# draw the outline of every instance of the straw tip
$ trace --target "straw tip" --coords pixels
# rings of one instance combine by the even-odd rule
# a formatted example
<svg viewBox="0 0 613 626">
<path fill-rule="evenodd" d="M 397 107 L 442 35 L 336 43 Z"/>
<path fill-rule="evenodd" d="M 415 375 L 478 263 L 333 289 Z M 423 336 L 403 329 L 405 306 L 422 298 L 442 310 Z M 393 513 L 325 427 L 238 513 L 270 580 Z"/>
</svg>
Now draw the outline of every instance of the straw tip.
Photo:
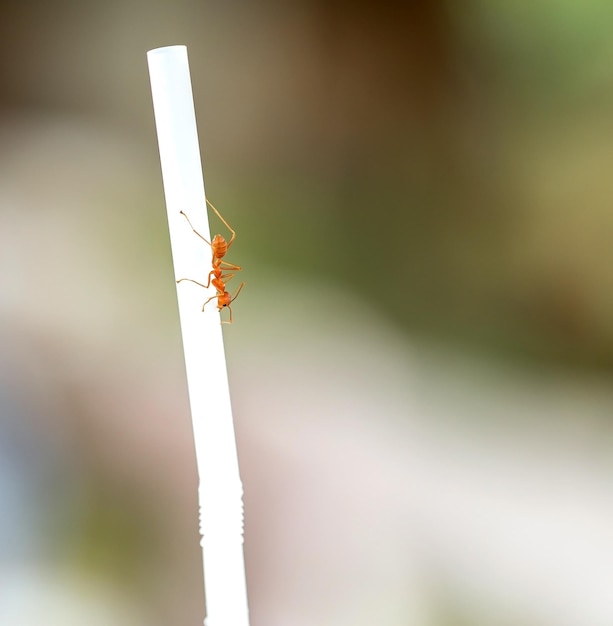
<svg viewBox="0 0 613 626">
<path fill-rule="evenodd" d="M 187 50 L 187 46 L 182 44 L 177 45 L 165 46 L 149 50 L 147 53 L 147 56 L 152 56 L 162 54 L 170 54 L 178 52 L 183 52 Z"/>
</svg>

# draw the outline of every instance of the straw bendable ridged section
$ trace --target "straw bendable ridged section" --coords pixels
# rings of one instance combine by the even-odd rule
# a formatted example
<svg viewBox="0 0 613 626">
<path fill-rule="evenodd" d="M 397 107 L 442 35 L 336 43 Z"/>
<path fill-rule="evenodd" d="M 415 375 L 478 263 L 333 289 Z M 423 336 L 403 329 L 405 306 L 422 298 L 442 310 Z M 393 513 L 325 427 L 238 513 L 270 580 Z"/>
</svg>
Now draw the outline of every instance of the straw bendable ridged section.
<svg viewBox="0 0 613 626">
<path fill-rule="evenodd" d="M 216 498 L 213 505 L 208 499 L 201 496 L 199 510 L 199 530 L 202 546 L 211 537 L 226 537 L 232 540 L 236 540 L 236 537 L 240 537 L 241 544 L 244 542 L 244 508 L 242 484 L 239 489 L 233 493 L 225 493 L 226 497 Z M 218 515 L 214 517 L 208 515 L 207 502 L 210 502 L 209 506 L 216 506 Z"/>
</svg>

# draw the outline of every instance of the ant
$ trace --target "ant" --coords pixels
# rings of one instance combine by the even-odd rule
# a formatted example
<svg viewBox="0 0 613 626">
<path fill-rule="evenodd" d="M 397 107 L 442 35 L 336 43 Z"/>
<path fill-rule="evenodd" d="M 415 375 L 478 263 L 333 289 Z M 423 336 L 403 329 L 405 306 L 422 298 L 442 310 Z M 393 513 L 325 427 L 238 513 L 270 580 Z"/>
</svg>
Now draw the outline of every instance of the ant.
<svg viewBox="0 0 613 626">
<path fill-rule="evenodd" d="M 226 289 L 226 283 L 234 277 L 235 273 L 222 273 L 227 270 L 234 271 L 242 271 L 241 267 L 223 260 L 223 258 L 234 241 L 236 234 L 214 206 L 207 198 L 207 203 L 232 234 L 229 242 L 221 235 L 217 233 L 209 243 L 193 226 L 187 215 L 183 211 L 179 212 L 185 217 L 193 232 L 212 248 L 212 264 L 213 268 L 209 273 L 206 285 L 192 279 L 186 278 L 178 279 L 177 283 L 184 281 L 192 282 L 204 288 L 208 288 L 212 284 L 217 290 L 216 295 L 212 296 L 203 304 L 202 311 L 209 302 L 217 297 L 217 306 L 219 313 L 224 308 L 228 308 L 230 315 L 229 323 L 222 320 L 221 324 L 233 324 L 233 319 L 230 304 L 237 298 L 245 283 L 241 283 L 232 297 Z"/>
</svg>

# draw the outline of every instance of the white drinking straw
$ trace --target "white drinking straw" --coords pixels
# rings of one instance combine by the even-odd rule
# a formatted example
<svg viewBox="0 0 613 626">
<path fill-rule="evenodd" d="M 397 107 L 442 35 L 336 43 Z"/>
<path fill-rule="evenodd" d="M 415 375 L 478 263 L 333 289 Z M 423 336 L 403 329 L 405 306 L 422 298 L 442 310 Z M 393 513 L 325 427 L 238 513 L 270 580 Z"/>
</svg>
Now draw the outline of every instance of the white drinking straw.
<svg viewBox="0 0 613 626">
<path fill-rule="evenodd" d="M 243 552 L 242 518 L 242 486 L 239 475 L 221 323 L 215 299 L 202 310 L 202 303 L 217 292 L 214 288 L 207 290 L 187 281 L 176 284 L 199 478 L 200 529 L 202 540 L 207 615 L 206 626 L 249 626 Z M 181 211 L 187 215 L 198 232 L 210 241 L 195 115 L 186 46 L 171 46 L 152 50 L 147 53 L 169 227 L 175 279 L 190 278 L 204 283 L 211 268 L 211 249 L 194 233 Z"/>
</svg>

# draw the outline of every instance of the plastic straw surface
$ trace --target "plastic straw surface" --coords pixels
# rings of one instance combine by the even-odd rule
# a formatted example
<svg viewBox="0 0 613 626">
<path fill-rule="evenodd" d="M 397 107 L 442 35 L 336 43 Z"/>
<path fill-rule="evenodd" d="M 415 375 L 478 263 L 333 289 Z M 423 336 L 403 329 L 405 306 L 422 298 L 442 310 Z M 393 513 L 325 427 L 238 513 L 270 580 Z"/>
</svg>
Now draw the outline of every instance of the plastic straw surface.
<svg viewBox="0 0 613 626">
<path fill-rule="evenodd" d="M 202 313 L 203 302 L 216 293 L 214 287 L 207 290 L 186 281 L 176 285 L 199 477 L 200 529 L 202 541 L 207 612 L 206 626 L 249 626 L 242 541 L 242 487 L 239 475 L 221 324 L 215 301 L 210 302 Z M 188 60 L 186 46 L 170 46 L 147 52 L 174 268 L 176 279 L 189 278 L 206 284 L 211 265 L 211 249 L 192 230 L 180 211 L 185 212 L 198 232 L 210 242 L 210 237 Z"/>
</svg>

